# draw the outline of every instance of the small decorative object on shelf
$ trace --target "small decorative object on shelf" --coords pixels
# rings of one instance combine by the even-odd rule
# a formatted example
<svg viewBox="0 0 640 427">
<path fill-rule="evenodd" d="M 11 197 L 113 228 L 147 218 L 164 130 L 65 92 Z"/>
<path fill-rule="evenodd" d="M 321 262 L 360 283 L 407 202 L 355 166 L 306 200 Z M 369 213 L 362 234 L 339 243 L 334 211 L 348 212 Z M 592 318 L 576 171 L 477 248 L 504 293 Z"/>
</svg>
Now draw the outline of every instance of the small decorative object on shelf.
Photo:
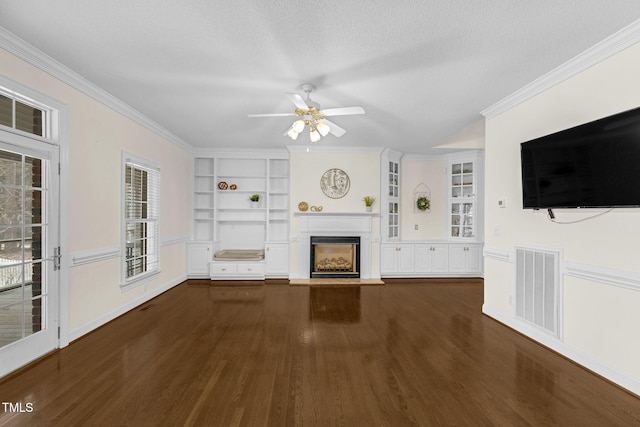
<svg viewBox="0 0 640 427">
<path fill-rule="evenodd" d="M 323 208 L 322 206 L 311 206 L 311 209 L 309 209 L 313 212 L 320 212 L 324 209 Z"/>
<path fill-rule="evenodd" d="M 307 202 L 306 202 L 303 201 L 298 204 L 298 209 L 302 212 L 304 212 L 308 210 L 309 208 L 309 206 Z"/>
<path fill-rule="evenodd" d="M 229 187 L 230 190 L 237 190 L 237 188 L 238 188 L 236 184 L 231 184 Z"/>
<path fill-rule="evenodd" d="M 372 207 L 376 199 L 372 196 L 365 196 L 363 199 L 366 209 L 367 212 L 371 212 L 372 211 Z"/>
<path fill-rule="evenodd" d="M 218 188 L 221 190 L 226 190 L 228 189 L 228 185 L 227 182 L 223 181 L 220 181 L 218 184 Z"/>
<path fill-rule="evenodd" d="M 419 211 L 423 211 L 423 212 L 429 209 L 430 207 L 430 202 L 429 198 L 425 196 L 422 196 L 417 198 L 416 202 L 416 206 Z"/>
<path fill-rule="evenodd" d="M 259 203 L 260 195 L 258 194 L 254 194 L 248 197 L 251 203 L 251 207 L 255 207 L 254 208 L 258 207 Z"/>
</svg>

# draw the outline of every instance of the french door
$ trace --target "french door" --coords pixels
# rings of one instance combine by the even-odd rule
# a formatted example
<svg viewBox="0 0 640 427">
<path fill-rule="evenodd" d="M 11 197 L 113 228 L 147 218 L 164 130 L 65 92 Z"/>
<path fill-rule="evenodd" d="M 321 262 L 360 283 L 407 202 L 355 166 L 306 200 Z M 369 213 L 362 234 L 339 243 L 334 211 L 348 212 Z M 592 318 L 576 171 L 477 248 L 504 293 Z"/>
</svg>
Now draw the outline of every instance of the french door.
<svg viewBox="0 0 640 427">
<path fill-rule="evenodd" d="M 0 377 L 32 361 L 58 347 L 59 291 L 58 281 L 59 271 L 59 152 L 55 145 L 28 138 L 17 138 L 13 135 L 0 134 Z"/>
</svg>

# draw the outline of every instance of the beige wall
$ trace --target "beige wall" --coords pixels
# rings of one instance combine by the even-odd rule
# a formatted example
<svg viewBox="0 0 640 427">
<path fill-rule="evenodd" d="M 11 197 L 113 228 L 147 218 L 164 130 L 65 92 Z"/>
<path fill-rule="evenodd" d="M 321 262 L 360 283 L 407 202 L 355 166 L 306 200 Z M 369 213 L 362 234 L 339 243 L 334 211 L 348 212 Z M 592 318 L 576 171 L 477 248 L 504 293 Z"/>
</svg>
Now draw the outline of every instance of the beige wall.
<svg viewBox="0 0 640 427">
<path fill-rule="evenodd" d="M 545 211 L 522 210 L 521 198 L 519 143 L 560 130 L 640 106 L 640 45 L 635 45 L 487 121 L 485 158 L 486 162 L 485 211 L 486 246 L 489 251 L 513 251 L 514 245 L 522 244 L 561 249 L 565 263 L 575 263 L 595 273 L 594 279 L 588 280 L 563 274 L 562 310 L 564 315 L 561 348 L 574 353 L 577 359 L 594 361 L 595 365 L 605 367 L 636 384 L 640 384 L 640 342 L 637 338 L 640 321 L 640 287 L 623 288 L 599 278 L 608 274 L 620 278 L 630 274 L 637 279 L 640 248 L 637 244 L 640 209 L 618 209 L 600 217 L 569 225 L 558 225 L 547 220 Z M 485 262 L 485 308 L 506 320 L 514 319 L 514 307 L 508 303 L 513 291 L 513 264 L 489 257 Z M 559 221 L 579 220 L 603 211 L 598 209 L 581 210 L 554 210 Z M 507 208 L 497 208 L 497 200 L 506 197 Z M 491 231 L 498 225 L 502 232 L 495 236 Z"/>
<path fill-rule="evenodd" d="M 447 160 L 440 157 L 426 157 L 406 155 L 402 157 L 401 168 L 401 226 L 400 235 L 402 240 L 443 240 L 447 238 L 447 168 Z M 416 210 L 414 205 L 415 199 L 414 194 L 417 189 L 422 190 L 420 184 L 424 184 L 431 191 L 431 208 L 429 212 L 420 212 Z M 418 230 L 414 229 L 417 224 Z"/>
<path fill-rule="evenodd" d="M 290 195 L 291 217 L 291 236 L 297 236 L 299 232 L 298 217 L 294 215 L 298 210 L 298 204 L 302 201 L 307 202 L 309 206 L 322 206 L 324 212 L 365 212 L 365 206 L 362 200 L 367 195 L 376 197 L 372 212 L 380 214 L 380 152 L 351 152 L 347 150 L 334 152 L 298 151 L 293 150 L 290 155 L 291 189 Z M 338 168 L 344 170 L 350 177 L 350 189 L 345 197 L 338 199 L 331 199 L 323 194 L 320 187 L 320 179 L 323 173 L 332 168 Z M 298 274 L 299 258 L 299 248 L 294 239 L 290 248 L 290 274 L 294 277 Z M 379 247 L 376 242 L 372 248 L 372 274 L 379 276 Z M 373 229 L 372 238 L 379 240 L 380 222 L 377 216 L 373 222 Z"/>
<path fill-rule="evenodd" d="M 89 253 L 120 246 L 121 206 L 121 162 L 123 150 L 158 164 L 161 170 L 161 243 L 161 274 L 149 283 L 126 292 L 120 290 L 120 264 L 118 258 L 70 267 L 68 285 L 68 329 L 72 339 L 97 326 L 133 304 L 139 303 L 159 289 L 175 283 L 186 277 L 185 242 L 190 234 L 192 158 L 189 152 L 71 87 L 5 51 L 0 49 L 0 74 L 67 105 L 69 114 L 68 169 L 69 178 L 68 199 L 69 228 L 61 231 L 68 236 L 69 248 L 63 248 L 63 254 Z"/>
</svg>

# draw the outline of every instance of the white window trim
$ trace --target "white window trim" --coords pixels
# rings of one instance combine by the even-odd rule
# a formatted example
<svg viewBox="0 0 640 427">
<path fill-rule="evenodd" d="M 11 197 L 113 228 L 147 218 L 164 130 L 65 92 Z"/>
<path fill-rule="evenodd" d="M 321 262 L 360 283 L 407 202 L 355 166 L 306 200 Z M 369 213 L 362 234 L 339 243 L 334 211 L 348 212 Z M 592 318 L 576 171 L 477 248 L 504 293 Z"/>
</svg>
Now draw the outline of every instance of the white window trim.
<svg viewBox="0 0 640 427">
<path fill-rule="evenodd" d="M 161 185 L 160 166 L 153 162 L 136 156 L 130 153 L 122 151 L 121 174 L 121 269 L 121 275 L 120 286 L 122 291 L 132 289 L 148 282 L 159 275 L 161 271 L 160 242 L 160 218 L 158 218 L 158 235 L 155 240 L 157 256 L 158 256 L 157 268 L 153 270 L 133 276 L 134 277 L 126 278 L 126 255 L 127 251 L 126 244 L 126 208 L 124 200 L 126 191 L 125 185 L 126 179 L 125 175 L 127 163 L 132 163 L 145 168 L 158 172 L 158 204 L 160 210 L 160 199 Z"/>
</svg>

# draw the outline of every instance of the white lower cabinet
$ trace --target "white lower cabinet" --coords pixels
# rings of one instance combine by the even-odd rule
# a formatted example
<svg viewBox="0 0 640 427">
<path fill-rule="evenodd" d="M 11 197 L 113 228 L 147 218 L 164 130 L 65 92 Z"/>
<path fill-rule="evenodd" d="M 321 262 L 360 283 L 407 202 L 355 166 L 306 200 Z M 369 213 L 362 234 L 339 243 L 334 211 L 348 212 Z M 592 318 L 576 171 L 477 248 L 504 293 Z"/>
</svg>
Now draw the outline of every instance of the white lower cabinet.
<svg viewBox="0 0 640 427">
<path fill-rule="evenodd" d="M 451 244 L 449 248 L 449 271 L 457 273 L 482 273 L 482 245 L 478 244 Z"/>
<path fill-rule="evenodd" d="M 213 245 L 210 243 L 200 243 L 192 242 L 187 244 L 187 274 L 191 277 L 209 277 L 209 264 L 212 260 L 213 256 L 213 250 L 212 252 Z"/>
<path fill-rule="evenodd" d="M 266 277 L 283 278 L 287 278 L 289 275 L 289 243 L 267 243 L 265 246 L 265 260 L 266 272 L 265 270 Z"/>
<path fill-rule="evenodd" d="M 414 268 L 414 244 L 381 244 L 381 250 L 382 252 L 381 257 L 382 261 L 381 266 L 381 274 L 390 273 L 395 273 L 412 272 Z"/>
<path fill-rule="evenodd" d="M 444 277 L 467 276 L 481 276 L 483 270 L 482 243 L 472 243 L 464 244 L 458 243 L 421 241 L 419 242 L 385 243 L 381 244 L 381 275 L 388 277 Z"/>
<path fill-rule="evenodd" d="M 449 264 L 448 245 L 444 244 L 417 244 L 415 247 L 415 266 L 414 271 L 418 273 L 429 273 L 433 272 L 442 273 L 447 273 L 449 270 Z"/>
</svg>

